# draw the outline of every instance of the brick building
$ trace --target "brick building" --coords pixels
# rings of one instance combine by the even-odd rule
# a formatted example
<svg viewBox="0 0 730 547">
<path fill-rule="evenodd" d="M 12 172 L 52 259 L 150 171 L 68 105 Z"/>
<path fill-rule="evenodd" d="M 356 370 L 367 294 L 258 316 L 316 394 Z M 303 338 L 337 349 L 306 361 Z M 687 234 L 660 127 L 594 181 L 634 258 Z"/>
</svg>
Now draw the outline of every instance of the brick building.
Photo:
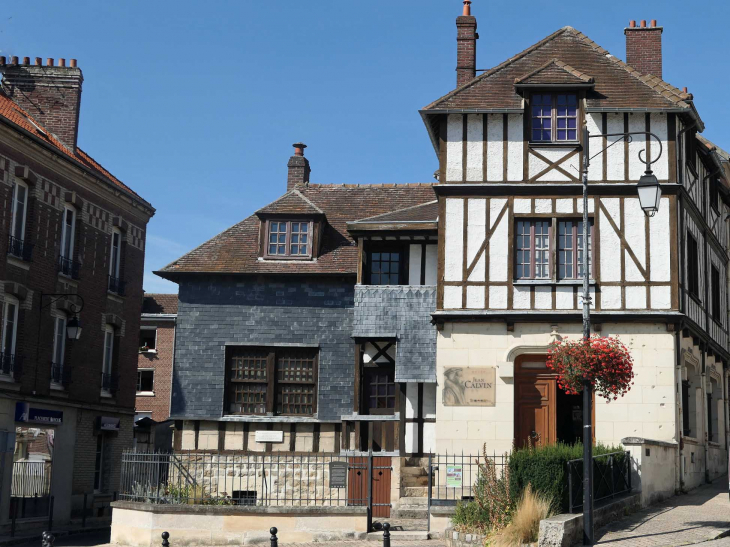
<svg viewBox="0 0 730 547">
<path fill-rule="evenodd" d="M 169 424 L 175 339 L 175 325 L 177 314 L 177 294 L 151 294 L 145 293 L 141 318 L 137 378 L 135 417 L 135 432 L 136 446 L 139 451 L 149 447 L 156 451 L 171 448 L 171 433 Z"/>
<path fill-rule="evenodd" d="M 51 495 L 55 498 L 54 521 L 63 523 L 79 510 L 84 493 L 89 495 L 96 508 L 106 503 L 118 486 L 120 452 L 132 444 L 136 375 L 146 226 L 154 211 L 151 205 L 95 161 L 77 145 L 78 127 L 83 76 L 75 60 L 24 60 L 0 58 L 0 71 L 3 75 L 0 96 L 0 253 L 7 258 L 0 262 L 0 437 L 5 450 L 0 478 L 0 527 L 7 526 L 12 511 L 18 519 L 45 516 Z M 43 475 L 45 484 L 32 503 L 15 486 L 24 476 Z M 29 455 L 21 449 L 29 437 L 40 436 L 47 439 L 45 457 Z"/>
</svg>

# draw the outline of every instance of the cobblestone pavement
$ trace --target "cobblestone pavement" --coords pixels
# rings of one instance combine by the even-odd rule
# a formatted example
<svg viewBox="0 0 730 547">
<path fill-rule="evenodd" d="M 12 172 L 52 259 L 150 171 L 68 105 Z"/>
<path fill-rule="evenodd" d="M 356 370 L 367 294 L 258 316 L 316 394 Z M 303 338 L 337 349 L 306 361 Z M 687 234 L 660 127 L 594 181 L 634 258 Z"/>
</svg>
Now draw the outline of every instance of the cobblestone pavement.
<svg viewBox="0 0 730 547">
<path fill-rule="evenodd" d="M 596 533 L 597 544 L 609 547 L 667 547 L 694 544 L 712 540 L 730 529 L 730 502 L 728 498 L 728 479 L 721 479 L 698 488 L 685 495 L 676 496 L 614 523 Z M 730 540 L 720 540 L 726 543 L 712 542 L 718 547 L 730 547 Z"/>
<path fill-rule="evenodd" d="M 290 544 L 279 542 L 279 547 L 370 547 L 382 547 L 382 541 L 367 540 L 357 541 L 344 541 L 330 542 L 310 543 Z M 445 547 L 445 543 L 440 540 L 399 540 L 395 538 L 391 538 L 391 543 L 392 547 Z"/>
</svg>

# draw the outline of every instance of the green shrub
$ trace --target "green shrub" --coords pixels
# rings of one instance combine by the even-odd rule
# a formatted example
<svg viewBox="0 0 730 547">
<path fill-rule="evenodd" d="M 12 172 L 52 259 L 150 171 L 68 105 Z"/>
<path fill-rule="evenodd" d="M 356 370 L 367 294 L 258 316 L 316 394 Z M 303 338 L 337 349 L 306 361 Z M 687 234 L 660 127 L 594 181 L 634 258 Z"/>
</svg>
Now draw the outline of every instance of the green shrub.
<svg viewBox="0 0 730 547">
<path fill-rule="evenodd" d="M 583 447 L 581 443 L 570 445 L 559 443 L 554 445 L 517 449 L 513 450 L 509 457 L 510 487 L 514 499 L 518 499 L 529 483 L 537 493 L 553 500 L 557 505 L 554 510 L 566 513 L 569 509 L 568 473 L 567 461 L 581 459 L 583 455 Z M 610 447 L 599 444 L 593 448 L 593 456 L 615 452 L 623 453 L 615 459 L 616 465 L 621 463 L 625 457 L 623 447 Z M 574 475 L 574 481 L 578 478 Z"/>
<path fill-rule="evenodd" d="M 454 515 L 451 519 L 454 526 L 458 531 L 474 533 L 480 533 L 484 534 L 488 531 L 489 513 L 486 508 L 482 509 L 475 501 L 468 502 L 459 502 Z"/>
</svg>

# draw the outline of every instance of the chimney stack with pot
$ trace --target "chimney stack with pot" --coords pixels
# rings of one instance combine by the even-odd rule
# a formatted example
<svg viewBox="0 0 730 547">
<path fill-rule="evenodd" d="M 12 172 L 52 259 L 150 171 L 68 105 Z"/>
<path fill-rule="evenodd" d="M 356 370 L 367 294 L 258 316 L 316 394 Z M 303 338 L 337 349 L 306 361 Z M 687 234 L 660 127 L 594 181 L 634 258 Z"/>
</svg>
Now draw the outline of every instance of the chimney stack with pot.
<svg viewBox="0 0 730 547">
<path fill-rule="evenodd" d="M 638 28 L 634 19 L 625 30 L 626 42 L 626 63 L 643 75 L 652 75 L 662 79 L 662 47 L 661 38 L 664 27 L 657 26 L 657 20 L 652 20 L 648 28 L 646 20 L 642 20 Z"/>
</svg>

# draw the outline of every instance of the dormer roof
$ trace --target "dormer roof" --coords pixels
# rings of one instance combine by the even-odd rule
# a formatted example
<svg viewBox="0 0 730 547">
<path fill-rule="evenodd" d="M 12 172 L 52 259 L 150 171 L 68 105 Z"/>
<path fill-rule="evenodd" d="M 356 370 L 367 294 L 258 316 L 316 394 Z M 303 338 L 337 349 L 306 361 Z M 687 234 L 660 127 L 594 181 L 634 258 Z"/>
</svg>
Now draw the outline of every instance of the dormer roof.
<svg viewBox="0 0 730 547">
<path fill-rule="evenodd" d="M 271 215 L 286 214 L 309 215 L 324 215 L 324 211 L 316 205 L 295 188 L 273 202 L 255 212 L 258 215 Z"/>
<path fill-rule="evenodd" d="M 546 63 L 534 70 L 522 76 L 515 79 L 515 86 L 520 87 L 552 87 L 556 86 L 565 87 L 592 87 L 595 81 L 593 77 L 586 74 L 557 59 L 551 59 Z"/>
</svg>

